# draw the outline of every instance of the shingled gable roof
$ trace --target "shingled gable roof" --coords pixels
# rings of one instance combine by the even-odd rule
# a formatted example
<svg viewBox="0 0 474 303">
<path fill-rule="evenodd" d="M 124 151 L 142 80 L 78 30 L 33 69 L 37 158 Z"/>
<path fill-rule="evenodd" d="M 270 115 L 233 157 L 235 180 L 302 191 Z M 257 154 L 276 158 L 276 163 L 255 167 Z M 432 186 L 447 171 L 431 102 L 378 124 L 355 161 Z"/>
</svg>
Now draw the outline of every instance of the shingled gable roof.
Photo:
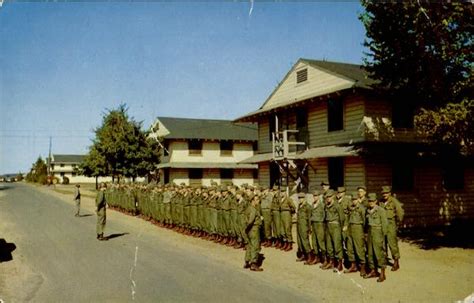
<svg viewBox="0 0 474 303">
<path fill-rule="evenodd" d="M 278 104 L 278 106 L 269 108 L 265 108 L 265 106 L 282 84 L 289 76 L 300 62 L 304 62 L 313 67 L 338 77 L 340 77 L 353 82 L 352 86 L 344 89 L 352 88 L 371 89 L 371 87 L 376 81 L 370 78 L 367 72 L 361 65 L 346 63 L 300 58 L 292 67 L 283 79 L 266 100 L 258 110 L 250 113 L 235 120 L 236 121 L 244 121 L 253 116 L 274 110 L 288 105 L 292 105 L 303 101 L 305 100 L 288 100 L 288 102 L 283 104 Z M 338 91 L 326 91 L 325 96 L 336 92 Z"/>
<path fill-rule="evenodd" d="M 84 155 L 75 155 L 57 154 L 53 154 L 52 157 L 52 163 L 82 163 L 85 157 Z"/>
<path fill-rule="evenodd" d="M 193 139 L 216 140 L 256 141 L 258 136 L 257 131 L 257 125 L 254 123 L 238 123 L 228 120 L 193 119 L 185 118 L 159 117 L 156 119 L 159 120 L 169 132 L 169 134 L 164 136 L 165 139 Z"/>
</svg>

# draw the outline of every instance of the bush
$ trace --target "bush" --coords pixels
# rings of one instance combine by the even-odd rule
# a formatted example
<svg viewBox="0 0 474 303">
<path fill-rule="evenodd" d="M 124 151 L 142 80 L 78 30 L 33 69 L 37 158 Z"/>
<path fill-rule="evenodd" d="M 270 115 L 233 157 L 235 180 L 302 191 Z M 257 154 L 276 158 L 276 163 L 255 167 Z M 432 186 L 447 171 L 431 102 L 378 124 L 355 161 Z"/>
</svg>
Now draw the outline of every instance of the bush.
<svg viewBox="0 0 474 303">
<path fill-rule="evenodd" d="M 68 177 L 64 176 L 63 179 L 63 180 L 62 184 L 66 185 L 69 184 L 70 181 Z"/>
</svg>

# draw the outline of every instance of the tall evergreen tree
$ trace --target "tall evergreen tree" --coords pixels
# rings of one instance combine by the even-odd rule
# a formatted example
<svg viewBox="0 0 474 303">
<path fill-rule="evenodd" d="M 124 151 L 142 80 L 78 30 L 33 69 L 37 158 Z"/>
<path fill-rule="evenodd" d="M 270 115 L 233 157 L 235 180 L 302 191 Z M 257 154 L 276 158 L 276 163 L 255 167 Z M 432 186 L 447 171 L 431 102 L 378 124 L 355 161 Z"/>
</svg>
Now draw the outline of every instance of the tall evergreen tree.
<svg viewBox="0 0 474 303">
<path fill-rule="evenodd" d="M 418 129 L 437 142 L 454 144 L 465 153 L 472 153 L 472 136 L 472 132 L 460 133 L 467 129 L 472 129 L 472 120 L 462 120 L 460 124 L 459 117 L 456 113 L 465 112 L 464 117 L 472 117 L 473 95 L 474 18 L 472 2 L 468 1 L 374 1 L 362 0 L 365 12 L 359 16 L 366 29 L 367 35 L 365 45 L 368 50 L 365 57 L 365 67 L 378 82 L 375 88 L 391 96 L 393 102 L 403 103 L 408 113 L 413 109 L 420 110 L 416 120 Z M 450 127 L 452 132 L 446 132 Z"/>
</svg>

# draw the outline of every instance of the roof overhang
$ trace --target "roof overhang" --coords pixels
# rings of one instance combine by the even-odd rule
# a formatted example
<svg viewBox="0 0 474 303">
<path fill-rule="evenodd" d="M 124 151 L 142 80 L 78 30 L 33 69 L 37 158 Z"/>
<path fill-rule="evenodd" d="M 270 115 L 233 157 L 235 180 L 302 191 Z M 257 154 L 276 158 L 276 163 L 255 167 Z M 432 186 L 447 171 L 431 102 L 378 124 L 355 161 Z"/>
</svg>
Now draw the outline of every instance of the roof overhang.
<svg viewBox="0 0 474 303">
<path fill-rule="evenodd" d="M 271 153 L 264 153 L 260 154 L 257 154 L 253 156 L 243 160 L 238 163 L 254 163 L 265 162 L 269 161 L 273 158 L 273 154 Z"/>
<path fill-rule="evenodd" d="M 337 157 L 354 156 L 358 156 L 358 151 L 352 146 L 339 146 L 331 145 L 333 146 L 328 146 L 311 148 L 295 156 L 295 159 L 304 159 L 325 158 Z"/>
<path fill-rule="evenodd" d="M 357 89 L 353 84 L 338 87 L 337 88 L 321 92 L 317 94 L 312 94 L 305 96 L 301 98 L 288 101 L 277 104 L 271 107 L 265 107 L 238 118 L 233 121 L 236 122 L 247 122 L 256 121 L 259 116 L 263 116 L 286 109 L 303 105 L 309 102 L 314 102 L 326 100 L 335 96 L 339 96 L 349 90 Z"/>
<path fill-rule="evenodd" d="M 157 168 L 196 168 L 209 169 L 213 168 L 218 169 L 258 169 L 258 166 L 254 164 L 239 163 L 235 163 L 229 162 L 231 163 L 221 162 L 169 162 L 165 163 L 162 163 L 157 166 Z"/>
</svg>

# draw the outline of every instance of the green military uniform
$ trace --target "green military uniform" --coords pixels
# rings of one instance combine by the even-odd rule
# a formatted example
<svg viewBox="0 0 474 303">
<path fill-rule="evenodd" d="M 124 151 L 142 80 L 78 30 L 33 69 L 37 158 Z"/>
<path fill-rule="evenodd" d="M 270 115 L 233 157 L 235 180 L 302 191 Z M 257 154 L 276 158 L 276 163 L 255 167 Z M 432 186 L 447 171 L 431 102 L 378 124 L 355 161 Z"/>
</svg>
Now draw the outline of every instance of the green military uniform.
<svg viewBox="0 0 474 303">
<path fill-rule="evenodd" d="M 80 209 L 81 195 L 79 187 L 81 186 L 77 185 L 76 184 L 76 189 L 74 195 L 74 199 L 76 207 L 76 211 L 75 216 L 78 217 L 80 216 Z"/>
<path fill-rule="evenodd" d="M 309 230 L 311 211 L 311 206 L 308 204 L 304 193 L 298 194 L 299 202 L 297 214 L 297 238 L 298 250 L 301 255 L 302 256 L 296 260 L 301 261 L 306 260 L 311 252 L 311 247 L 309 242 L 309 238 L 310 228 Z"/>
<path fill-rule="evenodd" d="M 106 204 L 107 204 L 106 200 L 105 191 L 101 189 L 97 194 L 96 199 L 96 204 L 97 222 L 96 227 L 97 239 L 101 240 L 105 239 L 103 235 L 104 233 L 106 221 Z"/>
<path fill-rule="evenodd" d="M 238 224 L 238 216 L 237 207 L 238 207 L 236 198 L 234 194 L 232 194 L 231 196 L 230 194 L 230 199 L 229 203 L 230 211 L 231 229 L 232 237 L 234 237 L 234 242 L 239 237 Z"/>
<path fill-rule="evenodd" d="M 387 235 L 386 237 L 388 246 L 390 249 L 393 259 L 398 261 L 400 254 L 398 244 L 398 239 L 397 235 L 398 231 L 398 224 L 403 221 L 404 211 L 400 202 L 394 197 L 390 195 L 387 200 L 382 202 L 380 206 L 385 210 L 386 215 L 388 223 L 387 230 Z M 382 192 L 383 193 L 391 193 L 391 188 L 387 186 L 384 186 Z"/>
<path fill-rule="evenodd" d="M 267 192 L 263 197 L 261 203 L 261 210 L 263 218 L 264 236 L 264 246 L 268 245 L 272 238 L 272 203 L 274 195 L 274 193 L 272 192 Z"/>
<path fill-rule="evenodd" d="M 248 200 L 244 198 L 241 199 L 241 200 L 237 202 L 238 204 L 237 208 L 238 218 L 238 223 L 240 234 L 240 239 L 239 239 L 242 245 L 246 245 L 249 241 L 249 239 L 246 232 L 246 225 L 245 212 L 249 204 Z"/>
<path fill-rule="evenodd" d="M 382 274 L 379 279 L 381 283 L 385 278 L 386 254 L 384 243 L 385 237 L 387 233 L 388 225 L 386 214 L 384 209 L 377 205 L 367 211 L 368 239 L 367 248 L 368 246 L 368 264 L 371 272 L 363 278 L 369 278 L 378 276 L 377 269 L 378 267 L 382 268 Z M 376 201 L 376 194 L 369 194 L 369 202 Z"/>
<path fill-rule="evenodd" d="M 287 251 L 291 250 L 293 241 L 292 234 L 292 216 L 295 212 L 296 208 L 294 203 L 292 199 L 286 195 L 283 191 L 281 194 L 282 198 L 280 207 L 281 209 L 281 230 L 284 243 L 285 242 L 284 246 L 284 250 Z"/>
<path fill-rule="evenodd" d="M 342 270 L 343 251 L 342 238 L 342 227 L 344 223 L 344 215 L 343 211 L 341 207 L 335 200 L 326 205 L 325 211 L 326 215 L 325 219 L 327 232 L 326 235 L 326 246 L 328 257 L 334 261 L 338 262 L 337 270 Z M 334 190 L 328 190 L 325 195 L 326 199 L 334 196 Z M 332 267 L 331 264 L 323 268 L 328 269 Z"/>
<path fill-rule="evenodd" d="M 280 200 L 279 193 L 275 192 L 273 196 L 271 207 L 272 212 L 273 234 L 273 236 L 275 240 L 275 244 L 278 249 L 281 245 L 281 234 L 282 236 L 281 227 L 281 220 L 280 205 L 281 201 Z"/>
<path fill-rule="evenodd" d="M 325 204 L 319 195 L 320 194 L 317 190 L 316 194 L 318 197 L 318 199 L 314 201 L 313 205 L 311 209 L 311 215 L 310 220 L 312 228 L 312 236 L 313 252 L 318 258 L 324 262 L 327 254 L 326 250 L 325 235 Z M 316 260 L 312 262 L 315 264 L 318 260 Z"/>
<path fill-rule="evenodd" d="M 222 198 L 221 208 L 222 220 L 222 235 L 227 238 L 223 244 L 227 244 L 230 240 L 231 239 L 227 239 L 231 236 L 231 222 L 230 203 L 231 197 L 230 193 L 225 190 L 226 194 L 225 193 L 225 197 Z"/>
<path fill-rule="evenodd" d="M 363 275 L 365 271 L 365 260 L 366 254 L 364 234 L 366 218 L 366 210 L 364 206 L 358 202 L 357 196 L 355 193 L 352 197 L 352 201 L 356 202 L 349 207 L 349 212 L 347 220 L 345 224 L 345 229 L 347 229 L 348 240 L 347 241 L 347 251 L 348 259 L 351 263 L 351 268 L 345 272 L 349 273 L 357 271 L 356 263 L 359 263 L 361 268 L 361 274 Z"/>
<path fill-rule="evenodd" d="M 259 268 L 258 263 L 259 254 L 261 249 L 260 242 L 260 227 L 262 223 L 261 215 L 257 207 L 251 204 L 247 208 L 245 212 L 245 219 L 246 231 L 249 241 L 246 248 L 245 259 L 246 264 L 251 264 L 251 270 L 256 270 Z"/>
</svg>

